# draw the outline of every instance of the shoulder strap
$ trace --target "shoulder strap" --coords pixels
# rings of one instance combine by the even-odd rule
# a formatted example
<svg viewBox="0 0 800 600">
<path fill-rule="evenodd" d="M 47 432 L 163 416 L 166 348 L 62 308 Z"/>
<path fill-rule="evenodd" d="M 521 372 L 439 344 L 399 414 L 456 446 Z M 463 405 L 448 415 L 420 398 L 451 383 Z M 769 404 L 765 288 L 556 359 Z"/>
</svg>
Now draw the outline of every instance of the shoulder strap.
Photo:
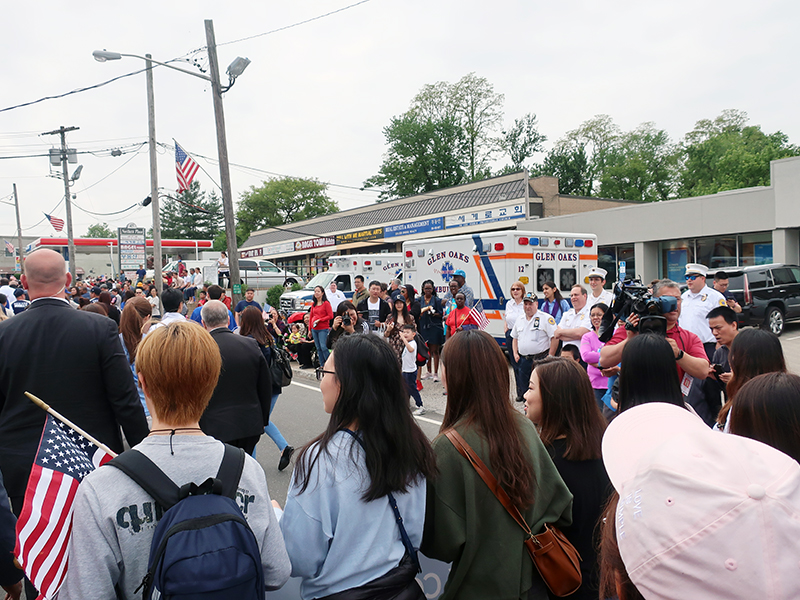
<svg viewBox="0 0 800 600">
<path fill-rule="evenodd" d="M 245 461 L 245 453 L 243 449 L 234 447 L 225 443 L 223 458 L 218 472 L 216 478 L 222 482 L 222 495 L 235 500 L 235 498 Z"/>
<path fill-rule="evenodd" d="M 451 428 L 444 433 L 454 446 L 472 465 L 491 491 L 497 498 L 511 516 L 524 531 L 530 536 L 532 536 L 531 530 L 519 511 L 503 488 L 499 484 L 494 476 L 479 457 L 464 439 L 456 430 Z"/>
<path fill-rule="evenodd" d="M 180 489 L 169 477 L 146 456 L 135 449 L 131 449 L 117 456 L 106 464 L 115 467 L 123 472 L 152 497 L 159 504 L 166 510 L 175 505 L 180 499 Z"/>
<path fill-rule="evenodd" d="M 390 506 L 393 512 L 400 531 L 401 540 L 415 568 L 417 573 L 421 573 L 421 568 L 416 550 L 413 546 L 408 535 L 398 508 L 396 500 L 390 491 L 387 495 Z M 364 443 L 358 435 L 349 429 L 341 429 L 345 432 L 352 436 L 361 447 L 365 449 Z"/>
</svg>

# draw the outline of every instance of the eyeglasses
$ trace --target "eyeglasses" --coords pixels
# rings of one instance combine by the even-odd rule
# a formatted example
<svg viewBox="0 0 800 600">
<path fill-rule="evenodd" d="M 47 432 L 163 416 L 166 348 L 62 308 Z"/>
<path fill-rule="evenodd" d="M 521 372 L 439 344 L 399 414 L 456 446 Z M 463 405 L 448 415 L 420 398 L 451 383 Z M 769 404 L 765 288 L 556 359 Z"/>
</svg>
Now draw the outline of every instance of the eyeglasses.
<svg viewBox="0 0 800 600">
<path fill-rule="evenodd" d="M 685 280 L 688 281 L 693 281 L 699 277 L 701 275 L 695 274 L 690 274 L 685 276 Z"/>
<path fill-rule="evenodd" d="M 321 381 L 325 373 L 335 375 L 336 373 L 332 371 L 327 371 L 320 367 L 316 369 L 316 377 L 317 381 Z"/>
<path fill-rule="evenodd" d="M 517 288 L 513 287 L 512 286 L 511 291 L 523 291 L 523 289 L 521 288 Z"/>
</svg>

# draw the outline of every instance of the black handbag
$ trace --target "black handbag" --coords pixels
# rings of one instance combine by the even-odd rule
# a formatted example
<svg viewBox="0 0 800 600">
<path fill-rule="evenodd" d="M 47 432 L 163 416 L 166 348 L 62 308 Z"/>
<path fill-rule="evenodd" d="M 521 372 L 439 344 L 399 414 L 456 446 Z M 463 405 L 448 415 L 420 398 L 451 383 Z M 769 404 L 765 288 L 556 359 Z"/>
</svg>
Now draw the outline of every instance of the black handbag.
<svg viewBox="0 0 800 600">
<path fill-rule="evenodd" d="M 273 345 L 271 348 L 272 361 L 271 359 L 270 369 L 274 386 L 279 384 L 282 388 L 291 384 L 293 373 L 290 363 L 290 358 L 288 352 L 283 348 Z"/>
</svg>

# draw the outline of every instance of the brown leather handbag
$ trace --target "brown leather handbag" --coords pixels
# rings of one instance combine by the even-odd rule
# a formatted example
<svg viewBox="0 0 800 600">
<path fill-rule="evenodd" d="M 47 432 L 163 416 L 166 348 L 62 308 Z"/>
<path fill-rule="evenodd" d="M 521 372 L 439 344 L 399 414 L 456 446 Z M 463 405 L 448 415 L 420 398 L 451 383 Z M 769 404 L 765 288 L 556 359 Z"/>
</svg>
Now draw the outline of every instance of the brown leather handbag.
<svg viewBox="0 0 800 600">
<path fill-rule="evenodd" d="M 520 512 L 480 458 L 458 432 L 454 429 L 449 429 L 444 433 L 454 446 L 472 465 L 492 492 L 512 517 L 527 535 L 524 544 L 534 564 L 548 588 L 555 596 L 563 597 L 573 593 L 579 588 L 582 582 L 579 553 L 559 529 L 553 526 L 545 524 L 545 531 L 535 536 Z"/>
</svg>

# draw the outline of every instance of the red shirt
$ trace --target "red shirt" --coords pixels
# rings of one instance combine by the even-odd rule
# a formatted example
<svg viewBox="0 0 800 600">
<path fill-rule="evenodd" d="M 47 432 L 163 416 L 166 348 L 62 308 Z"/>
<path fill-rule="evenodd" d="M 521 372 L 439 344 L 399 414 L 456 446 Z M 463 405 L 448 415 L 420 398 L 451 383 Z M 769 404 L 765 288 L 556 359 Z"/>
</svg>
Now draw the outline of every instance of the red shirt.
<svg viewBox="0 0 800 600">
<path fill-rule="evenodd" d="M 697 335 L 687 330 L 681 328 L 676 324 L 673 328 L 667 330 L 666 337 L 674 340 L 680 350 L 691 356 L 707 360 L 707 356 L 703 344 Z M 611 339 L 607 342 L 606 346 L 612 346 L 618 344 L 627 338 L 627 330 L 623 327 L 618 327 Z M 678 372 L 679 380 L 683 381 L 684 371 L 676 360 L 676 367 Z"/>
<path fill-rule="evenodd" d="M 465 306 L 463 309 L 453 308 L 446 319 L 446 325 L 454 331 L 458 328 L 466 324 L 477 325 L 476 321 L 474 319 L 470 314 L 471 309 Z"/>
<path fill-rule="evenodd" d="M 310 311 L 310 322 L 313 330 L 319 330 L 330 329 L 330 322 L 333 318 L 333 313 L 331 305 L 326 299 L 321 305 L 312 305 Z"/>
<path fill-rule="evenodd" d="M 232 300 L 230 296 L 225 295 L 223 299 L 221 300 L 225 305 L 228 309 L 230 312 L 231 308 Z"/>
</svg>

